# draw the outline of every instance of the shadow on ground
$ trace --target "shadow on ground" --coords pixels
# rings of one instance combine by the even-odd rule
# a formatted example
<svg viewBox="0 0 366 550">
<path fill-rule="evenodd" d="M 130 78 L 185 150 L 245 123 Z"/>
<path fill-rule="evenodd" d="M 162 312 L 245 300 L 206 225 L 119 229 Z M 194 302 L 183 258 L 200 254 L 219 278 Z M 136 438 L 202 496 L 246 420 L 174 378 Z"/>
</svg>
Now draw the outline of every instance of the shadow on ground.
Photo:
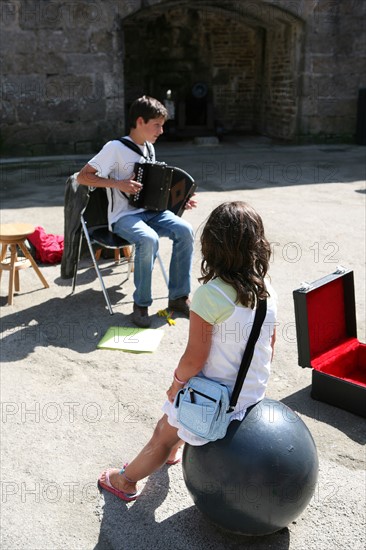
<svg viewBox="0 0 366 550">
<path fill-rule="evenodd" d="M 0 333 L 3 333 L 2 342 L 2 357 L 10 362 L 15 362 L 23 359 L 33 352 L 39 346 L 46 348 L 50 346 L 72 350 L 79 353 L 86 354 L 95 350 L 97 344 L 111 325 L 123 327 L 136 327 L 132 322 L 130 314 L 126 315 L 118 311 L 114 305 L 115 314 L 111 316 L 106 308 L 103 295 L 100 290 L 87 289 L 83 290 L 77 289 L 77 293 L 62 298 L 54 297 L 40 304 L 21 311 L 7 314 L 3 311 L 0 328 Z M 116 285 L 108 288 L 109 295 L 113 304 L 117 304 L 126 296 L 120 286 Z M 151 328 L 158 328 L 167 324 L 165 319 L 154 315 Z M 8 297 L 0 297 L 0 307 L 5 305 Z M 133 305 L 130 297 L 126 303 L 131 302 L 131 311 Z"/>
<path fill-rule="evenodd" d="M 164 548 L 175 548 L 179 550 L 186 548 L 189 540 L 189 550 L 201 550 L 203 539 L 205 543 L 205 548 L 219 550 L 247 548 L 245 549 L 266 550 L 273 547 L 277 550 L 287 550 L 289 546 L 290 536 L 287 528 L 270 535 L 258 537 L 238 535 L 226 531 L 210 523 L 194 505 L 179 512 L 160 522 L 156 520 L 156 512 L 167 497 L 169 489 L 169 479 L 166 467 L 150 476 L 140 498 L 132 506 L 125 503 L 104 490 L 103 495 L 105 504 L 98 543 L 93 550 L 125 550 L 130 548 L 129 540 L 133 540 L 133 548 L 145 548 L 149 540 L 154 540 L 154 546 Z"/>
<path fill-rule="evenodd" d="M 296 412 L 323 423 L 325 423 L 341 431 L 351 439 L 357 443 L 364 445 L 366 444 L 365 422 L 363 418 L 323 402 L 318 401 L 311 398 L 311 386 L 309 386 L 280 400 Z"/>
<path fill-rule="evenodd" d="M 241 139 L 222 143 L 214 147 L 203 147 L 188 143 L 157 143 L 156 148 L 158 160 L 173 166 L 177 166 L 189 172 L 198 184 L 198 190 L 213 191 L 244 189 L 253 189 L 310 184 L 324 184 L 336 182 L 365 181 L 365 148 L 357 145 L 306 145 L 302 146 L 259 141 L 252 137 L 250 140 Z M 7 159 L 0 161 L 0 200 L 5 201 L 7 208 L 21 208 L 63 206 L 65 182 L 70 175 L 80 170 L 93 155 L 88 156 L 23 159 Z"/>
</svg>

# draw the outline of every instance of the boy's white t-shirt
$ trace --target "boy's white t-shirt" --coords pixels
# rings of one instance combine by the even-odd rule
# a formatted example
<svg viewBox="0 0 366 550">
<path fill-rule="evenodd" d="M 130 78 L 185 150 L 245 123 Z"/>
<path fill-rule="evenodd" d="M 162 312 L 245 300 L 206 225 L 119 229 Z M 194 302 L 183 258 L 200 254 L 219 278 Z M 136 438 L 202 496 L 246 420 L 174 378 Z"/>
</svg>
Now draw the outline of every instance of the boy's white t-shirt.
<svg viewBox="0 0 366 550">
<path fill-rule="evenodd" d="M 120 180 L 131 178 L 135 162 L 144 163 L 149 156 L 150 150 L 152 154 L 151 162 L 155 162 L 155 151 L 153 145 L 149 143 L 149 150 L 146 145 L 143 146 L 137 145 L 141 151 L 141 156 L 121 143 L 119 140 L 113 140 L 106 143 L 99 153 L 87 163 L 97 170 L 99 176 L 105 178 L 110 178 Z M 110 231 L 112 228 L 112 224 L 123 216 L 144 212 L 143 208 L 138 209 L 129 204 L 127 199 L 120 190 L 113 188 L 106 188 L 108 200 L 108 219 Z M 125 139 L 132 141 L 127 135 Z"/>
</svg>

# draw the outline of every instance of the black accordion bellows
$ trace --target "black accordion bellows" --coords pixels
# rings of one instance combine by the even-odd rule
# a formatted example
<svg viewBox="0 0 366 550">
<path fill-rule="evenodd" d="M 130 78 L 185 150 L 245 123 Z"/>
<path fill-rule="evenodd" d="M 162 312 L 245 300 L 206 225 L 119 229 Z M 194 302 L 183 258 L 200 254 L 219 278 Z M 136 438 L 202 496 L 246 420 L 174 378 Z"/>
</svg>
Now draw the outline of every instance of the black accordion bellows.
<svg viewBox="0 0 366 550">
<path fill-rule="evenodd" d="M 159 211 L 170 210 L 180 216 L 184 209 L 185 204 L 193 194 L 197 186 L 191 176 L 186 172 L 180 168 L 168 166 L 166 163 L 136 163 L 134 167 L 135 178 L 134 179 L 142 184 L 142 190 L 137 194 L 129 196 L 129 204 L 137 208 L 144 208 L 150 210 Z"/>
</svg>

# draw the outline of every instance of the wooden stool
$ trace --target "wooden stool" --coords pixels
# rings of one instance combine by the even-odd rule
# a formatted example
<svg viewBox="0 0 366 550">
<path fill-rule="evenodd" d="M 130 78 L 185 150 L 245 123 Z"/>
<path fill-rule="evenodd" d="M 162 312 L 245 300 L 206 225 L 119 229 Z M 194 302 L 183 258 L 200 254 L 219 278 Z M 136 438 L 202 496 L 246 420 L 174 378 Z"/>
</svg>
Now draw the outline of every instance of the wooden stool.
<svg viewBox="0 0 366 550">
<path fill-rule="evenodd" d="M 0 224 L 0 242 L 2 246 L 0 256 L 0 280 L 3 270 L 10 271 L 9 278 L 8 304 L 12 306 L 13 302 L 14 287 L 18 293 L 20 289 L 19 274 L 19 270 L 32 266 L 46 289 L 50 287 L 36 263 L 25 245 L 25 240 L 27 236 L 33 233 L 35 229 L 33 225 L 25 223 Z M 24 258 L 18 258 L 17 251 L 18 246 L 24 254 Z M 10 258 L 5 258 L 8 246 L 10 250 Z"/>
<path fill-rule="evenodd" d="M 131 257 L 132 253 L 132 247 L 128 246 L 127 246 L 122 249 L 122 250 L 124 257 L 128 259 Z M 116 263 L 119 263 L 121 258 L 120 257 L 120 249 L 115 249 L 114 252 L 114 259 Z M 95 255 L 96 260 L 99 261 L 101 256 L 102 250 L 104 249 L 100 248 L 96 250 Z"/>
</svg>

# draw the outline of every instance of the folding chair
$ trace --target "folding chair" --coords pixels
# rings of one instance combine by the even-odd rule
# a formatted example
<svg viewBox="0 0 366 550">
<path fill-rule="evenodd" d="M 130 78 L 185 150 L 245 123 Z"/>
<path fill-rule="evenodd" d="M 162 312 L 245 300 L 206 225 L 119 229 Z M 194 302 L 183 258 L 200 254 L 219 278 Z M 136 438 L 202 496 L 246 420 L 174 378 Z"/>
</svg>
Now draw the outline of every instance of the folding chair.
<svg viewBox="0 0 366 550">
<path fill-rule="evenodd" d="M 78 267 L 83 246 L 83 242 L 85 241 L 101 286 L 106 303 L 110 314 L 113 314 L 111 303 L 98 263 L 102 249 L 115 250 L 114 258 L 118 263 L 126 262 L 128 266 L 127 281 L 133 268 L 133 264 L 134 248 L 132 244 L 109 231 L 107 216 L 108 202 L 106 192 L 104 188 L 88 188 L 86 204 L 80 214 L 81 229 L 78 246 L 78 253 L 74 268 L 74 272 L 72 284 L 72 293 L 74 293 L 77 280 Z M 122 250 L 124 257 L 121 262 L 118 253 Z"/>
<path fill-rule="evenodd" d="M 121 261 L 118 253 L 114 258 L 119 263 L 127 262 L 128 268 L 126 281 L 128 280 L 133 269 L 134 257 L 134 245 L 109 230 L 107 217 L 108 203 L 106 192 L 104 188 L 88 188 L 86 204 L 81 212 L 80 217 L 81 228 L 78 246 L 78 252 L 75 264 L 72 285 L 72 294 L 74 293 L 77 280 L 78 267 L 83 246 L 85 240 L 96 272 L 98 277 L 109 312 L 112 316 L 113 312 L 111 303 L 98 263 L 100 257 L 100 253 L 103 249 L 112 250 L 119 253 L 122 250 L 124 257 Z M 159 253 L 157 257 L 165 281 L 168 287 L 168 278 Z"/>
</svg>

